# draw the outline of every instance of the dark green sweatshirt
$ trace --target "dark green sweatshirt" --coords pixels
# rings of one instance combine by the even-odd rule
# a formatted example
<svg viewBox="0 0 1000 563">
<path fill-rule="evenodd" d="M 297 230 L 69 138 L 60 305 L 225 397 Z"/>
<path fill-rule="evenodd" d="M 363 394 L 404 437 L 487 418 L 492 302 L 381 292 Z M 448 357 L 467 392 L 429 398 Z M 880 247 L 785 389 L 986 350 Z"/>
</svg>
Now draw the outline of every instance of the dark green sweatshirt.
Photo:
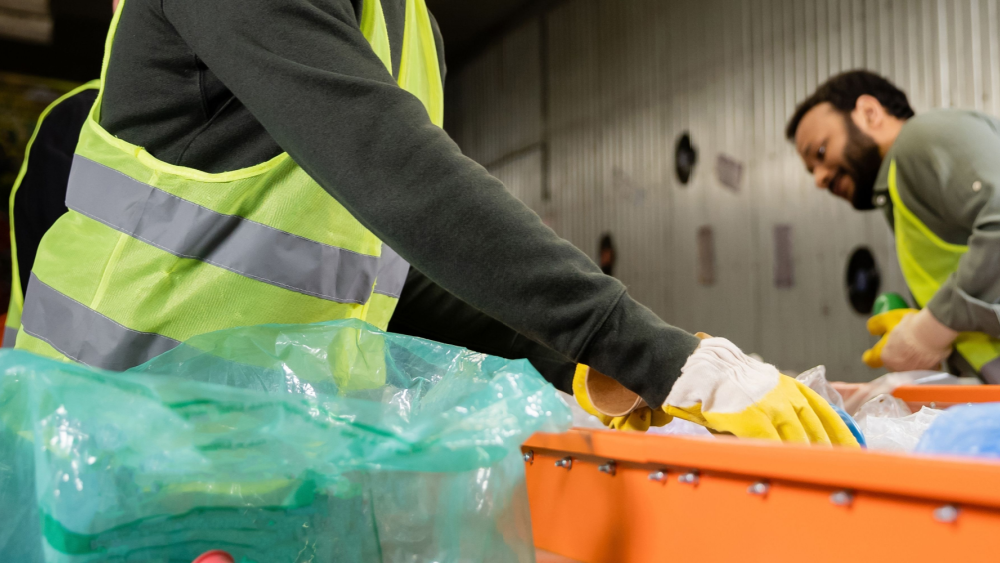
<svg viewBox="0 0 1000 563">
<path fill-rule="evenodd" d="M 362 223 L 413 265 L 391 328 L 510 357 L 527 356 L 560 388 L 568 390 L 573 362 L 585 363 L 610 375 L 654 405 L 661 405 L 698 341 L 694 336 L 667 324 L 630 297 L 621 283 L 605 274 L 584 254 L 548 228 L 481 166 L 464 156 L 445 132 L 431 124 L 421 101 L 399 88 L 358 29 L 362 0 L 126 0 L 109 66 L 101 124 L 114 135 L 141 146 L 165 162 L 217 173 L 260 163 L 284 151 Z M 382 0 L 393 50 L 393 72 L 398 72 L 405 0 Z"/>
</svg>

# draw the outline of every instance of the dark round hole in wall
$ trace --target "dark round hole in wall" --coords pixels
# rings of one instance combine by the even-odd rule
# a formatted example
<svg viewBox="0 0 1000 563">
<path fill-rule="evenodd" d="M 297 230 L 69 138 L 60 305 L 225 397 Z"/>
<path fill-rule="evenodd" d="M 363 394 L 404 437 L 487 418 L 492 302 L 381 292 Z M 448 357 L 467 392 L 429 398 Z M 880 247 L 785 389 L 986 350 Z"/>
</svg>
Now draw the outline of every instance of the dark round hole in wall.
<svg viewBox="0 0 1000 563">
<path fill-rule="evenodd" d="M 874 303 L 879 294 L 881 281 L 878 266 L 872 253 L 867 247 L 860 247 L 853 252 L 847 264 L 846 281 L 849 300 L 854 310 L 859 314 L 866 315 L 871 313 Z"/>
<path fill-rule="evenodd" d="M 614 276 L 614 268 L 616 260 L 616 256 L 615 247 L 610 233 L 604 233 L 599 242 L 599 265 L 603 273 L 610 276 Z"/>
<path fill-rule="evenodd" d="M 697 162 L 697 150 L 692 144 L 690 136 L 688 132 L 684 132 L 678 140 L 675 151 L 675 168 L 678 179 L 682 185 L 686 185 L 689 181 L 694 167 Z"/>
</svg>

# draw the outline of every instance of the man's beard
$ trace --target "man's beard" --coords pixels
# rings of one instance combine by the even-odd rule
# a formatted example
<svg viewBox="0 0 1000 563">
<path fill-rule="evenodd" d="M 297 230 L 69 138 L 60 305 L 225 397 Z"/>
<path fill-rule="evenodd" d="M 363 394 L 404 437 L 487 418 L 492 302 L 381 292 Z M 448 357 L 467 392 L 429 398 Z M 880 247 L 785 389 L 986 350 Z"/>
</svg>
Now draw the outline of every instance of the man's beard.
<svg viewBox="0 0 1000 563">
<path fill-rule="evenodd" d="M 873 196 L 874 188 L 883 160 L 876 143 L 870 136 L 861 131 L 849 116 L 845 117 L 848 134 L 848 141 L 844 151 L 844 157 L 847 167 L 846 173 L 852 178 L 855 187 L 851 202 L 854 208 L 858 210 L 869 210 L 874 209 Z"/>
</svg>

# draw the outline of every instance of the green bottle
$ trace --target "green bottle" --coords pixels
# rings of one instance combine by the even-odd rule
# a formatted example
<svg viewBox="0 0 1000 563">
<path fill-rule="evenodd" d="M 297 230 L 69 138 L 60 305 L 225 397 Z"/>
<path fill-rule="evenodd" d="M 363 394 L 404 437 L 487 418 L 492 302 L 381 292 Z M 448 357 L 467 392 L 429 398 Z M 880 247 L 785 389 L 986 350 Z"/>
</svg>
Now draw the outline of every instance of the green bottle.
<svg viewBox="0 0 1000 563">
<path fill-rule="evenodd" d="M 897 309 L 908 308 L 910 307 L 905 298 L 897 293 L 890 292 L 882 294 L 877 298 L 873 306 L 872 313 L 873 316 L 889 311 Z"/>
</svg>

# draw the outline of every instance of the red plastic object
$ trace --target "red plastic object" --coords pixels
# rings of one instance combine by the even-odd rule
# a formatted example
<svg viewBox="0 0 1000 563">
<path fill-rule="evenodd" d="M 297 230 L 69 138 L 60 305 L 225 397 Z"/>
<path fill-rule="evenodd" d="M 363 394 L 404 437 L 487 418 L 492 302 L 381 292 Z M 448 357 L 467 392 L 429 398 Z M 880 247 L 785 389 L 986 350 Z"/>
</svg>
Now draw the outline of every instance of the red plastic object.
<svg viewBox="0 0 1000 563">
<path fill-rule="evenodd" d="M 212 550 L 201 555 L 192 562 L 195 563 L 235 563 L 234 558 L 227 552 L 220 550 Z"/>
</svg>

